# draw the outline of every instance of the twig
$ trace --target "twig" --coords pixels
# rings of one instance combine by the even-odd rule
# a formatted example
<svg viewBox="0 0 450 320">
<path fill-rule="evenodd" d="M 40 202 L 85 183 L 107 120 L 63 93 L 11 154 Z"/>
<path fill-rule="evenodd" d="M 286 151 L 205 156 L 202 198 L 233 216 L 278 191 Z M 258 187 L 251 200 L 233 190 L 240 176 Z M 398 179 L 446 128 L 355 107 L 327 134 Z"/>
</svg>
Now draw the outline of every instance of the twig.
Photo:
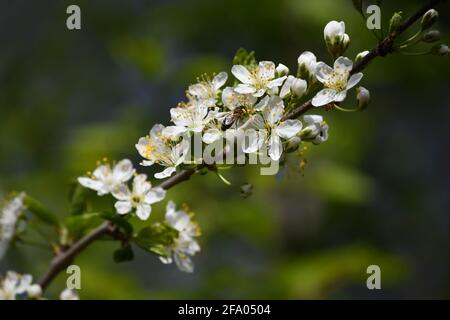
<svg viewBox="0 0 450 320">
<path fill-rule="evenodd" d="M 53 258 L 47 271 L 39 282 L 44 291 L 47 287 L 56 276 L 82 251 L 90 244 L 104 235 L 110 235 L 117 238 L 116 230 L 114 226 L 111 222 L 106 222 L 79 240 L 66 250 L 59 253 Z M 383 57 L 392 52 L 394 40 L 414 23 L 422 17 L 424 13 L 444 0 L 429 0 L 425 5 L 401 24 L 392 32 L 387 36 L 373 49 L 353 66 L 352 73 L 358 72 L 364 69 L 370 61 L 379 56 Z M 205 166 L 200 164 L 196 169 L 185 169 L 161 183 L 159 186 L 167 190 L 188 179 L 199 169 Z M 294 119 L 305 113 L 313 107 L 310 100 L 293 110 L 282 119 Z"/>
</svg>

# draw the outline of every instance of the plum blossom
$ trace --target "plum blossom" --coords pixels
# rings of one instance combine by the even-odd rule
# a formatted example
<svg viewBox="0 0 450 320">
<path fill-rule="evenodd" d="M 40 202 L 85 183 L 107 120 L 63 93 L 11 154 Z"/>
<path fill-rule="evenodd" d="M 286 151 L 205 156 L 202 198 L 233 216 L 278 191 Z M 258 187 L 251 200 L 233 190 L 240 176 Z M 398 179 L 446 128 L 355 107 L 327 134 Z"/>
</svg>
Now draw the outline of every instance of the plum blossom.
<svg viewBox="0 0 450 320">
<path fill-rule="evenodd" d="M 204 104 L 208 106 L 213 106 L 215 103 L 218 96 L 220 92 L 220 88 L 227 82 L 228 76 L 226 72 L 221 72 L 215 76 L 212 80 L 207 79 L 196 84 L 189 86 L 188 93 Z"/>
<path fill-rule="evenodd" d="M 136 209 L 136 214 L 139 219 L 146 220 L 149 218 L 151 211 L 151 205 L 155 203 L 163 200 L 166 194 L 166 191 L 160 187 L 152 188 L 151 183 L 147 180 L 147 176 L 144 174 L 139 174 L 134 177 L 131 190 L 126 184 L 119 185 L 112 192 L 113 196 L 118 200 L 115 204 L 115 206 L 117 213 L 122 215 L 130 213 L 134 209 Z"/>
<path fill-rule="evenodd" d="M 316 76 L 319 81 L 324 84 L 325 88 L 318 92 L 312 100 L 312 106 L 322 106 L 334 101 L 337 102 L 342 102 L 346 97 L 347 91 L 356 85 L 364 75 L 361 73 L 357 73 L 349 76 L 353 66 L 353 62 L 349 59 L 341 56 L 334 62 L 334 69 L 322 62 L 318 62 L 316 69 Z"/>
<path fill-rule="evenodd" d="M 259 97 L 263 96 L 265 92 L 275 89 L 282 85 L 283 81 L 286 79 L 286 75 L 275 79 L 275 64 L 270 61 L 261 61 L 256 67 L 249 69 L 242 65 L 234 65 L 231 71 L 234 76 L 243 83 L 236 85 L 235 91 L 242 94 L 251 94 L 255 97 Z"/>
<path fill-rule="evenodd" d="M 335 57 L 341 55 L 347 48 L 350 42 L 350 38 L 345 32 L 345 24 L 343 21 L 339 22 L 333 20 L 326 25 L 324 29 L 324 38 L 328 49 L 331 54 Z"/>
<path fill-rule="evenodd" d="M 319 144 L 326 141 L 328 138 L 328 126 L 321 115 L 304 115 L 303 119 L 307 126 L 302 130 L 300 135 L 302 139 L 307 141 L 311 141 L 315 144 Z"/>
<path fill-rule="evenodd" d="M 167 256 L 159 258 L 164 264 L 170 264 L 174 259 L 178 268 L 182 271 L 191 273 L 194 269 L 194 266 L 191 257 L 200 251 L 200 247 L 196 239 L 194 238 L 200 236 L 200 229 L 197 223 L 192 220 L 192 216 L 183 210 L 176 210 L 176 206 L 173 201 L 169 201 L 166 208 L 165 220 L 168 225 L 178 231 L 178 236 L 170 246 L 166 247 Z"/>
<path fill-rule="evenodd" d="M 22 192 L 10 200 L 6 202 L 0 210 L 0 261 L 8 249 L 9 244 L 13 238 L 17 228 L 19 218 L 22 214 L 26 208 L 23 201 L 26 194 Z"/>
<path fill-rule="evenodd" d="M 156 163 L 165 167 L 166 167 L 163 171 L 155 174 L 155 178 L 162 179 L 171 176 L 176 171 L 176 167 L 184 162 L 190 146 L 188 142 L 184 138 L 179 142 L 173 140 L 174 127 L 165 127 L 160 124 L 156 124 L 151 130 L 148 136 L 144 137 L 141 137 L 136 145 L 136 147 L 140 155 L 146 159 L 140 163 L 144 166 L 150 166 Z"/>
<path fill-rule="evenodd" d="M 306 92 L 307 88 L 307 83 L 305 80 L 289 75 L 281 88 L 279 96 L 283 99 L 287 97 L 291 93 L 295 94 L 299 98 L 303 96 Z"/>
<path fill-rule="evenodd" d="M 98 166 L 90 176 L 86 177 L 79 177 L 78 181 L 81 185 L 85 187 L 96 191 L 99 196 L 105 195 L 109 193 L 117 186 L 128 181 L 133 175 L 135 171 L 131 161 L 127 159 L 123 159 L 111 168 L 110 164 L 103 164 Z"/>
<path fill-rule="evenodd" d="M 40 286 L 32 283 L 33 279 L 31 275 L 27 274 L 21 275 L 16 272 L 12 271 L 8 271 L 5 277 L 0 280 L 0 300 L 16 300 L 19 296 L 24 295 L 30 298 L 37 298 L 42 294 L 42 290 Z"/>
<path fill-rule="evenodd" d="M 248 153 L 252 153 L 260 149 L 263 143 L 267 144 L 269 148 L 268 153 L 271 159 L 275 161 L 279 160 L 283 150 L 281 138 L 285 139 L 289 139 L 296 135 L 302 128 L 302 123 L 296 119 L 282 121 L 284 110 L 284 106 L 282 98 L 275 97 L 270 97 L 267 107 L 263 108 L 261 114 L 257 114 L 248 121 L 247 127 L 258 130 L 258 137 L 251 140 L 249 144 L 244 147 L 244 152 Z"/>
<path fill-rule="evenodd" d="M 176 127 L 182 131 L 189 132 L 201 132 L 206 124 L 211 120 L 211 115 L 209 115 L 209 109 L 210 105 L 206 104 L 201 101 L 195 100 L 191 100 L 186 103 L 181 103 L 175 108 L 170 108 L 171 119 L 173 123 L 175 123 Z"/>
</svg>

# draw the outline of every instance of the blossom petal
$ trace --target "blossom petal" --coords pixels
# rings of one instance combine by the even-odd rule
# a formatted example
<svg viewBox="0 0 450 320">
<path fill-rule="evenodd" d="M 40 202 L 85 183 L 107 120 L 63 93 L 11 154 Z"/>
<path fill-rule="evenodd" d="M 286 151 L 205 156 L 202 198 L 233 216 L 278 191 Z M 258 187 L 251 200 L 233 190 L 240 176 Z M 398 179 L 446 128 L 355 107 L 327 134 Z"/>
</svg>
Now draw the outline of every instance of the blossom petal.
<svg viewBox="0 0 450 320">
<path fill-rule="evenodd" d="M 205 131 L 202 137 L 203 142 L 210 144 L 218 140 L 222 137 L 222 131 L 221 131 L 218 129 L 209 129 Z"/>
<path fill-rule="evenodd" d="M 270 81 L 268 85 L 266 86 L 270 89 L 278 87 L 282 85 L 284 81 L 287 77 L 288 76 L 284 76 L 279 78 L 278 78 Z"/>
<path fill-rule="evenodd" d="M 191 273 L 194 271 L 194 266 L 192 261 L 190 257 L 184 254 L 177 253 L 176 255 L 175 253 L 174 259 L 179 270 L 184 272 Z"/>
<path fill-rule="evenodd" d="M 80 177 L 79 176 L 78 181 L 82 186 L 99 192 L 99 195 L 103 195 L 107 193 L 109 193 L 105 190 L 104 189 L 104 184 L 102 181 L 96 180 L 90 178 L 84 177 Z"/>
<path fill-rule="evenodd" d="M 225 72 L 220 72 L 220 73 L 216 75 L 212 81 L 212 84 L 215 90 L 217 90 L 221 88 L 226 82 L 228 78 L 228 74 Z"/>
<path fill-rule="evenodd" d="M 275 134 L 273 134 L 270 136 L 269 143 L 269 155 L 272 160 L 277 161 L 280 159 L 282 152 L 282 147 L 281 140 L 279 136 Z"/>
<path fill-rule="evenodd" d="M 151 211 L 151 206 L 148 204 L 138 204 L 136 208 L 136 216 L 140 219 L 145 221 L 146 220 L 149 218 Z"/>
<path fill-rule="evenodd" d="M 133 194 L 141 195 L 145 195 L 151 188 L 151 183 L 147 181 L 147 175 L 145 174 L 138 174 L 133 180 Z"/>
<path fill-rule="evenodd" d="M 204 83 L 196 83 L 198 84 L 190 85 L 188 88 L 188 92 L 192 95 L 196 97 L 203 97 L 207 95 L 208 93 L 207 88 Z"/>
<path fill-rule="evenodd" d="M 317 107 L 325 105 L 333 101 L 334 101 L 335 95 L 336 95 L 336 91 L 332 89 L 328 88 L 325 88 L 320 91 L 316 94 L 312 100 L 312 105 Z"/>
<path fill-rule="evenodd" d="M 253 86 L 246 84 L 240 84 L 235 87 L 235 91 L 241 94 L 248 94 L 256 92 L 256 90 Z"/>
<path fill-rule="evenodd" d="M 150 190 L 145 197 L 145 202 L 148 204 L 152 204 L 161 201 L 165 198 L 166 194 L 166 190 L 160 187 L 157 187 Z"/>
<path fill-rule="evenodd" d="M 332 75 L 333 69 L 329 66 L 323 62 L 318 62 L 316 66 L 316 70 L 315 71 L 316 77 L 321 83 L 325 83 L 329 81 L 329 80 Z"/>
<path fill-rule="evenodd" d="M 349 72 L 352 68 L 353 67 L 353 63 L 350 59 L 346 57 L 340 56 L 339 59 L 338 57 L 334 63 L 334 69 L 336 69 L 340 70 L 341 73 L 343 69 Z"/>
<path fill-rule="evenodd" d="M 123 159 L 114 166 L 113 171 L 113 177 L 115 181 L 121 182 L 125 182 L 129 180 L 133 175 L 135 171 L 132 162 L 128 159 Z"/>
<path fill-rule="evenodd" d="M 252 84 L 253 82 L 253 78 L 251 74 L 248 70 L 247 68 L 242 65 L 234 65 L 231 70 L 232 74 L 239 80 L 243 83 L 246 84 Z"/>
<path fill-rule="evenodd" d="M 334 101 L 339 102 L 341 102 L 345 100 L 347 94 L 347 90 L 345 90 L 338 92 L 335 96 Z"/>
<path fill-rule="evenodd" d="M 130 212 L 132 208 L 132 206 L 131 202 L 127 201 L 117 201 L 114 206 L 118 214 L 122 214 L 120 215 L 126 214 Z"/>
<path fill-rule="evenodd" d="M 121 184 L 117 186 L 112 190 L 112 195 L 117 199 L 123 201 L 128 201 L 131 197 L 131 192 L 127 185 L 123 184 Z"/>
<path fill-rule="evenodd" d="M 359 83 L 359 82 L 362 78 L 363 77 L 363 73 L 355 73 L 357 74 L 353 74 L 349 79 L 347 83 L 347 90 L 352 88 L 353 87 L 357 84 Z"/>
<path fill-rule="evenodd" d="M 295 77 L 291 75 L 289 75 L 283 85 L 280 92 L 280 97 L 284 99 L 286 97 L 291 93 L 291 86 L 293 82 L 295 79 Z"/>
<path fill-rule="evenodd" d="M 261 61 L 258 66 L 257 69 L 257 74 L 258 78 L 259 78 L 266 81 L 274 78 L 275 76 L 275 64 L 271 61 Z"/>
<path fill-rule="evenodd" d="M 299 120 L 295 119 L 291 120 L 291 119 L 280 123 L 280 125 L 276 128 L 276 132 L 281 138 L 288 139 L 296 135 L 302 128 L 302 124 Z"/>
<path fill-rule="evenodd" d="M 168 167 L 161 172 L 155 174 L 154 177 L 158 179 L 163 179 L 169 177 L 176 171 L 175 167 Z"/>
</svg>

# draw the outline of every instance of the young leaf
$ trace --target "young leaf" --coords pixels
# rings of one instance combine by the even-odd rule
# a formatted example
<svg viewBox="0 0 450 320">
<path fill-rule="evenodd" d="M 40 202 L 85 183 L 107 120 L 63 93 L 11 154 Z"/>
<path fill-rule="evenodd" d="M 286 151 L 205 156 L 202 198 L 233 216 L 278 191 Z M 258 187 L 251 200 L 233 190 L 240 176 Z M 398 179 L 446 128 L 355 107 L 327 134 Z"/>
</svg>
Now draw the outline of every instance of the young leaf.
<svg viewBox="0 0 450 320">
<path fill-rule="evenodd" d="M 390 20 L 389 27 L 389 33 L 393 32 L 400 24 L 402 21 L 402 16 L 403 12 L 401 11 L 394 13 Z"/>
<path fill-rule="evenodd" d="M 133 239 L 136 244 L 143 249 L 147 251 L 155 254 L 161 256 L 166 256 L 167 253 L 165 248 L 173 243 L 174 239 L 178 236 L 178 232 L 174 229 L 164 224 L 156 223 L 151 226 L 143 228 Z"/>
<path fill-rule="evenodd" d="M 83 187 L 79 184 L 77 182 L 73 182 L 71 186 L 71 189 L 69 193 L 69 200 L 71 205 L 70 208 L 70 214 L 73 215 L 77 215 L 81 214 L 86 211 L 87 205 L 87 197 L 89 193 L 89 190 Z"/>
<path fill-rule="evenodd" d="M 99 213 L 86 213 L 81 215 L 71 216 L 67 217 L 65 221 L 65 225 L 70 235 L 77 237 L 83 234 L 88 230 L 97 227 L 103 220 Z"/>
<path fill-rule="evenodd" d="M 112 222 L 117 226 L 128 236 L 130 236 L 133 232 L 133 226 L 123 217 L 115 213 L 107 212 L 102 212 L 100 215 L 103 219 L 108 220 Z"/>
<path fill-rule="evenodd" d="M 128 244 L 127 244 L 122 247 L 118 249 L 114 252 L 113 258 L 116 263 L 125 262 L 130 261 L 134 259 L 134 253 L 131 246 Z"/>
<path fill-rule="evenodd" d="M 239 48 L 236 53 L 233 60 L 233 64 L 236 65 L 252 66 L 256 66 L 257 64 L 254 51 L 249 52 L 245 49 L 243 48 Z"/>
<path fill-rule="evenodd" d="M 55 215 L 49 210 L 46 208 L 39 202 L 35 199 L 27 195 L 26 195 L 23 200 L 24 204 L 28 209 L 30 211 L 39 219 L 44 222 L 51 225 L 55 225 L 55 226 L 59 225 L 59 221 Z"/>
</svg>

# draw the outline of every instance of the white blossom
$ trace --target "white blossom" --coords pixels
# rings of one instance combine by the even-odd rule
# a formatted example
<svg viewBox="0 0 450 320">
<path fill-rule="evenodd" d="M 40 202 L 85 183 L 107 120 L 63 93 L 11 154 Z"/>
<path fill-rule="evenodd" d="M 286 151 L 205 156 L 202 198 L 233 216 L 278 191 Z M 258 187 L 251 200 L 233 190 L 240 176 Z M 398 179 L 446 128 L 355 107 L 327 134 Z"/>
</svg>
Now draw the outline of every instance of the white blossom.
<svg viewBox="0 0 450 320">
<path fill-rule="evenodd" d="M 299 74 L 303 79 L 307 79 L 310 84 L 315 82 L 316 81 L 316 77 L 315 77 L 317 61 L 316 57 L 312 52 L 306 51 L 299 56 L 297 60 L 299 68 Z"/>
<path fill-rule="evenodd" d="M 200 251 L 200 246 L 194 238 L 200 236 L 200 230 L 198 224 L 192 220 L 192 216 L 183 210 L 177 210 L 174 201 L 169 201 L 166 208 L 165 220 L 168 225 L 178 231 L 178 237 L 174 241 L 172 245 L 166 248 L 167 252 L 167 257 L 160 257 L 161 261 L 166 264 L 170 264 L 174 259 L 178 268 L 182 271 L 191 273 L 194 269 L 194 266 L 191 257 Z"/>
<path fill-rule="evenodd" d="M 26 295 L 31 298 L 37 298 L 42 292 L 40 286 L 32 283 L 32 276 L 28 274 L 21 275 L 13 271 L 8 271 L 5 277 L 0 280 L 0 300 L 16 300 L 19 295 Z"/>
<path fill-rule="evenodd" d="M 363 87 L 359 87 L 356 89 L 357 95 L 358 108 L 363 109 L 361 108 L 365 108 L 370 102 L 370 98 L 371 99 L 369 90 Z"/>
<path fill-rule="evenodd" d="M 213 106 L 215 103 L 218 96 L 220 92 L 220 88 L 227 82 L 228 76 L 226 72 L 221 72 L 215 76 L 212 81 L 208 79 L 200 82 L 196 84 L 189 86 L 188 93 L 200 101 L 204 104 L 208 106 Z"/>
<path fill-rule="evenodd" d="M 325 88 L 318 92 L 312 100 L 312 106 L 322 106 L 334 101 L 339 102 L 343 101 L 346 97 L 347 91 L 356 85 L 364 75 L 361 73 L 357 73 L 350 76 L 353 65 L 352 61 L 350 59 L 341 56 L 334 62 L 334 69 L 322 62 L 318 62 L 316 69 L 316 76 L 319 81 L 324 84 Z"/>
<path fill-rule="evenodd" d="M 257 66 L 248 70 L 245 66 L 241 65 L 233 65 L 231 72 L 236 78 L 242 82 L 235 88 L 236 92 L 243 94 L 251 94 L 255 97 L 259 97 L 263 96 L 266 92 L 279 87 L 283 82 L 286 78 L 286 76 L 280 77 L 275 79 L 275 64 L 270 61 L 261 61 Z"/>
<path fill-rule="evenodd" d="M 176 167 L 183 163 L 188 154 L 189 146 L 190 148 L 189 142 L 183 139 L 179 142 L 173 140 L 173 127 L 165 127 L 160 124 L 155 124 L 151 130 L 148 136 L 140 138 L 136 146 L 137 149 L 140 155 L 146 159 L 140 163 L 144 166 L 150 166 L 156 163 L 167 168 L 163 170 L 163 171 L 155 174 L 155 178 L 162 179 L 171 176 L 176 171 Z"/>
<path fill-rule="evenodd" d="M 90 189 L 95 190 L 99 196 L 105 195 L 109 193 L 117 186 L 128 181 L 133 175 L 135 171 L 131 161 L 127 159 L 123 159 L 111 168 L 110 164 L 105 164 L 99 165 L 89 177 L 84 176 L 78 178 L 78 182 L 83 186 Z"/>
<path fill-rule="evenodd" d="M 201 132 L 206 124 L 210 121 L 211 117 L 208 116 L 209 110 L 210 105 L 206 104 L 201 101 L 191 100 L 186 103 L 181 103 L 175 108 L 170 108 L 171 119 L 174 124 L 179 128 L 184 128 L 184 132 Z"/>
<path fill-rule="evenodd" d="M 267 144 L 269 148 L 268 153 L 271 159 L 275 161 L 279 160 L 283 150 L 281 138 L 285 139 L 289 139 L 296 135 L 302 128 L 302 123 L 297 119 L 291 119 L 282 121 L 284 110 L 283 100 L 279 97 L 270 97 L 268 104 L 264 109 L 263 107 L 261 114 L 257 114 L 250 119 L 247 125 L 248 128 L 253 128 L 258 130 L 258 137 L 251 140 L 249 144 L 245 146 L 243 151 L 247 153 L 252 153 L 260 149 L 263 143 Z"/>
<path fill-rule="evenodd" d="M 24 196 L 25 198 L 25 193 L 21 193 L 5 203 L 5 204 L 0 210 L 0 260 L 2 259 L 8 248 L 10 242 L 14 236 L 17 228 L 17 223 L 19 218 L 26 208 L 23 202 Z"/>
<path fill-rule="evenodd" d="M 311 141 L 315 144 L 319 144 L 326 141 L 328 138 L 328 126 L 321 115 L 305 115 L 303 118 L 306 125 L 304 129 L 302 130 L 300 135 L 302 139 L 306 140 Z"/>
<path fill-rule="evenodd" d="M 60 295 L 60 300 L 80 300 L 79 297 L 78 293 L 74 290 L 72 290 L 68 288 L 67 288 L 63 290 Z"/>
<path fill-rule="evenodd" d="M 283 85 L 280 92 L 279 96 L 283 99 L 287 97 L 290 93 L 292 93 L 298 97 L 302 97 L 306 92 L 307 88 L 307 83 L 305 80 L 289 75 Z"/>
<path fill-rule="evenodd" d="M 118 200 L 115 204 L 115 206 L 117 213 L 122 215 L 130 212 L 134 209 L 136 209 L 136 214 L 139 219 L 146 220 L 149 218 L 151 211 L 151 205 L 155 203 L 163 200 L 166 194 L 166 191 L 160 187 L 152 188 L 151 183 L 147 180 L 147 176 L 144 174 L 139 174 L 134 177 L 131 190 L 127 185 L 123 184 L 115 188 L 112 192 L 113 196 Z"/>
</svg>

